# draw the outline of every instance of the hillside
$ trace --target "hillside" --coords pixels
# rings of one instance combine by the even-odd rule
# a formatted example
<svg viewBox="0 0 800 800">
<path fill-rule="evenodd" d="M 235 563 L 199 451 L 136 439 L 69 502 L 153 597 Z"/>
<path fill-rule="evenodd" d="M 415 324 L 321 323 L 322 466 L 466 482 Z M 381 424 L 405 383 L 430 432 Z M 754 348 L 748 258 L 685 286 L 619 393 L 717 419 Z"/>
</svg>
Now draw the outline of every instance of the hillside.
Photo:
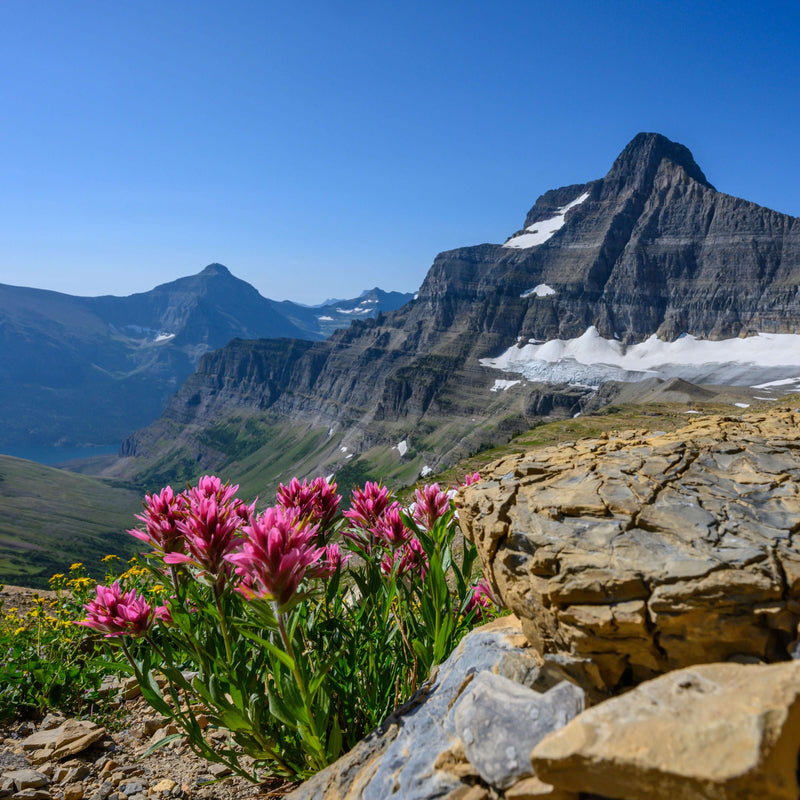
<svg viewBox="0 0 800 800">
<path fill-rule="evenodd" d="M 116 554 L 124 558 L 134 554 L 136 541 L 124 531 L 134 526 L 134 516 L 141 508 L 141 494 L 135 490 L 115 487 L 105 482 L 8 456 L 0 456 L 0 506 L 6 510 L 0 517 L 0 583 L 47 588 L 47 581 L 54 573 L 66 571 L 73 562 L 83 562 L 89 574 L 100 577 L 105 573 L 101 560 L 107 554 Z"/>
</svg>

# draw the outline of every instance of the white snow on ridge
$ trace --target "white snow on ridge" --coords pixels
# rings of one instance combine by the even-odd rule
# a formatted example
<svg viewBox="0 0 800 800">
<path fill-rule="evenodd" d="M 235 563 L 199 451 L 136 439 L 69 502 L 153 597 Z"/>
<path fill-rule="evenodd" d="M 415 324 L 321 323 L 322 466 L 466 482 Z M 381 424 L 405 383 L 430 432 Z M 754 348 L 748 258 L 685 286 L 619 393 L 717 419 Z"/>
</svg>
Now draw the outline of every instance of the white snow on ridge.
<svg viewBox="0 0 800 800">
<path fill-rule="evenodd" d="M 354 314 L 360 314 L 369 313 L 370 310 L 361 306 L 356 307 L 351 309 L 336 308 L 336 312 L 347 315 Z"/>
<path fill-rule="evenodd" d="M 529 343 L 521 347 L 514 345 L 496 358 L 481 359 L 481 365 L 523 376 L 529 380 L 545 382 L 562 382 L 595 386 L 606 380 L 638 381 L 650 377 L 681 377 L 694 382 L 752 385 L 753 380 L 783 377 L 788 373 L 796 376 L 800 362 L 800 334 L 761 334 L 755 336 L 717 341 L 702 340 L 687 334 L 672 342 L 665 342 L 653 335 L 640 344 L 627 346 L 616 340 L 603 339 L 593 325 L 579 338 L 568 340 L 553 340 L 543 343 Z M 770 381 L 769 385 L 786 385 L 800 382 L 798 377 L 791 380 Z M 767 388 L 767 384 L 759 384 L 756 388 Z"/>
<path fill-rule="evenodd" d="M 781 387 L 791 385 L 796 383 L 800 383 L 800 376 L 796 377 L 776 380 L 750 387 L 757 389 L 767 389 L 773 387 Z"/>
<path fill-rule="evenodd" d="M 396 449 L 398 450 L 401 457 L 405 455 L 408 451 L 408 445 L 407 440 L 403 440 L 396 445 Z"/>
<path fill-rule="evenodd" d="M 525 229 L 526 233 L 522 233 L 511 237 L 504 243 L 502 247 L 521 249 L 537 246 L 545 242 L 550 238 L 564 225 L 566 213 L 572 208 L 582 203 L 590 196 L 587 191 L 571 202 L 559 208 L 554 217 L 544 220 L 537 221 Z"/>
<path fill-rule="evenodd" d="M 546 284 L 540 284 L 535 287 L 521 294 L 520 297 L 524 299 L 532 296 L 541 297 L 550 296 L 556 294 L 556 291 Z"/>
<path fill-rule="evenodd" d="M 421 470 L 420 472 L 420 476 L 424 478 L 425 477 L 426 477 L 433 472 L 433 470 L 430 466 L 426 465 L 424 465 Z"/>
<path fill-rule="evenodd" d="M 522 382 L 519 380 L 510 380 L 498 379 L 494 381 L 494 385 L 490 388 L 490 392 L 504 391 L 513 386 Z"/>
</svg>

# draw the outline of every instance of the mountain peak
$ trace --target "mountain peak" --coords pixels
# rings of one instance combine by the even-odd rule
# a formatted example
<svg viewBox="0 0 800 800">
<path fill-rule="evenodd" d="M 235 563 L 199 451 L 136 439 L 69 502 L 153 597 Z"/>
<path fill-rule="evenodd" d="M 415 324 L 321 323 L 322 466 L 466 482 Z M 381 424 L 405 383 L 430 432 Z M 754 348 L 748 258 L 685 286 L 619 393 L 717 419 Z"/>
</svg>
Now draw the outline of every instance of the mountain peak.
<svg viewBox="0 0 800 800">
<path fill-rule="evenodd" d="M 709 187 L 713 188 L 700 168 L 695 161 L 690 150 L 683 145 L 672 141 L 659 133 L 641 132 L 632 139 L 615 161 L 607 177 L 613 179 L 633 176 L 638 177 L 655 172 L 662 160 L 668 160 L 682 167 L 690 178 Z"/>
<path fill-rule="evenodd" d="M 201 271 L 200 275 L 209 277 L 216 276 L 231 276 L 231 272 L 222 264 L 215 262 L 208 265 Z"/>
</svg>

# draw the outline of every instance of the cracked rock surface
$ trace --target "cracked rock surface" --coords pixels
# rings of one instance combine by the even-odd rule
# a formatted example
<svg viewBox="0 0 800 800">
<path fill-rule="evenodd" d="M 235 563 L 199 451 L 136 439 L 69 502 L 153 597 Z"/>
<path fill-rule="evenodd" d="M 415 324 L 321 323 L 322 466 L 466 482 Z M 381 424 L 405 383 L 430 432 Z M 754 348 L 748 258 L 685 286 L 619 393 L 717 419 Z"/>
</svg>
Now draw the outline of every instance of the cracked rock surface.
<svg viewBox="0 0 800 800">
<path fill-rule="evenodd" d="M 638 682 L 666 671 L 700 663 L 734 660 L 776 661 L 788 658 L 797 641 L 800 612 L 800 410 L 778 409 L 767 415 L 697 418 L 680 431 L 659 435 L 637 431 L 567 444 L 501 459 L 461 495 L 461 521 L 465 534 L 477 545 L 486 572 L 504 604 L 523 620 L 523 629 L 533 645 L 543 653 L 558 652 L 593 666 L 598 689 L 611 689 L 623 680 Z"/>
</svg>

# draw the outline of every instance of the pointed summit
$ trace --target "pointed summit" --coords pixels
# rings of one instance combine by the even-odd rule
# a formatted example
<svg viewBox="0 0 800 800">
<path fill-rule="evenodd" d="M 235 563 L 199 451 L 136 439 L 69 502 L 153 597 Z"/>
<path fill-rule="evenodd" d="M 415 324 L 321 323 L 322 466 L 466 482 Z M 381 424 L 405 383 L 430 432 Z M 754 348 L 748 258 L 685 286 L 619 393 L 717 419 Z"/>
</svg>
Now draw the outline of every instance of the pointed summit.
<svg viewBox="0 0 800 800">
<path fill-rule="evenodd" d="M 208 265 L 202 270 L 200 274 L 208 277 L 217 276 L 231 276 L 231 274 L 227 267 L 219 263 L 215 262 Z"/>
<path fill-rule="evenodd" d="M 714 189 L 696 162 L 688 148 L 657 133 L 642 132 L 636 135 L 617 158 L 605 179 L 608 182 L 618 181 L 627 183 L 632 181 L 639 183 L 642 179 L 646 181 L 654 176 L 662 161 L 667 160 L 681 167 L 691 179 Z"/>
</svg>

